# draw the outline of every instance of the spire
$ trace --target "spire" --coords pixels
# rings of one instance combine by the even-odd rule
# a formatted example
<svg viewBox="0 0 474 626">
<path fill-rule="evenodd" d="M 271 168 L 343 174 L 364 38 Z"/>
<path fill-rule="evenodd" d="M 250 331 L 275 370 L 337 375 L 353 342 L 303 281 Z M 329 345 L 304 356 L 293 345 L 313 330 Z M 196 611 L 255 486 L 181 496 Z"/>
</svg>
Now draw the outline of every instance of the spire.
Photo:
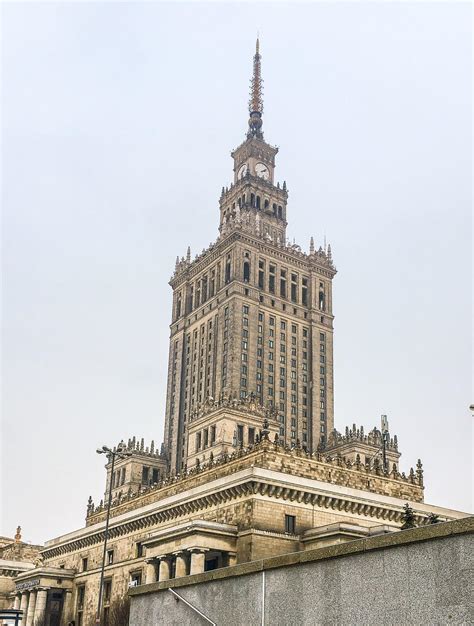
<svg viewBox="0 0 474 626">
<path fill-rule="evenodd" d="M 256 137 L 262 140 L 263 134 L 261 130 L 262 126 L 263 101 L 262 94 L 261 62 L 261 56 L 259 52 L 259 40 L 257 37 L 256 44 L 256 50 L 253 61 L 253 74 L 251 82 L 251 87 L 249 105 L 249 129 L 247 134 L 247 138 Z"/>
</svg>

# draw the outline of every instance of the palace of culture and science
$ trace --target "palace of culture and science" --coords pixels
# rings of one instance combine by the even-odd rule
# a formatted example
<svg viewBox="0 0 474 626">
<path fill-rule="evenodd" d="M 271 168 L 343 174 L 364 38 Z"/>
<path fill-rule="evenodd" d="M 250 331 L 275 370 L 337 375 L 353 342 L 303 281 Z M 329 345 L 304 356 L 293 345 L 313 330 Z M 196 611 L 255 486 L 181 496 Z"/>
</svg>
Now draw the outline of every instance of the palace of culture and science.
<svg viewBox="0 0 474 626">
<path fill-rule="evenodd" d="M 309 550 L 372 535 L 397 532 L 402 524 L 404 505 L 409 502 L 417 525 L 425 525 L 431 514 L 448 521 L 466 514 L 423 503 L 424 482 L 421 462 L 406 472 L 400 470 L 398 440 L 385 429 L 367 431 L 353 424 L 341 433 L 334 429 L 333 328 L 332 281 L 336 273 L 330 246 L 315 247 L 312 237 L 308 253 L 286 239 L 288 187 L 275 179 L 277 149 L 264 141 L 261 59 L 257 40 L 250 95 L 248 129 L 244 142 L 233 151 L 233 181 L 222 189 L 219 201 L 219 234 L 215 243 L 192 260 L 190 252 L 178 259 L 170 282 L 173 292 L 164 441 L 160 449 L 133 436 L 121 444 L 127 455 L 116 459 L 114 470 L 109 456 L 105 492 L 112 494 L 106 559 L 102 623 L 109 625 L 115 602 L 127 595 L 128 588 L 195 574 L 281 554 Z M 89 499 L 84 527 L 46 542 L 31 563 L 12 560 L 21 547 L 0 554 L 0 601 L 24 611 L 26 626 L 42 623 L 52 626 L 88 626 L 94 618 L 99 590 L 107 506 Z"/>
</svg>

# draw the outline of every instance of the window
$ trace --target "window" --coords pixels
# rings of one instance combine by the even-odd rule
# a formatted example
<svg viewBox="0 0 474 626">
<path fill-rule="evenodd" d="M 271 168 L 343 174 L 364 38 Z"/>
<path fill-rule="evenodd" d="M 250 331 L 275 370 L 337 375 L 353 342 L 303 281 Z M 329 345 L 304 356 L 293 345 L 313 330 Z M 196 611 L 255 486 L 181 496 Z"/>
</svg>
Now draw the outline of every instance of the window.
<svg viewBox="0 0 474 626">
<path fill-rule="evenodd" d="M 141 542 L 137 542 L 136 547 L 136 557 L 139 558 L 143 556 L 144 554 L 144 548 L 142 543 Z"/>
<path fill-rule="evenodd" d="M 148 485 L 149 481 L 149 467 L 143 466 L 142 469 L 142 484 L 144 485 Z"/>
<path fill-rule="evenodd" d="M 296 516 L 290 515 L 285 515 L 285 532 L 291 534 L 295 534 L 296 528 Z"/>
<path fill-rule="evenodd" d="M 249 313 L 249 306 L 245 305 L 243 305 L 243 314 L 248 315 Z"/>
<path fill-rule="evenodd" d="M 112 565 L 114 562 L 114 550 L 108 550 L 107 553 L 107 565 Z"/>
<path fill-rule="evenodd" d="M 82 558 L 82 570 L 83 572 L 87 571 L 88 567 L 88 558 Z"/>
<path fill-rule="evenodd" d="M 112 580 L 105 580 L 104 583 L 104 587 L 103 591 L 104 597 L 104 603 L 110 603 L 111 595 L 112 584 Z"/>
<path fill-rule="evenodd" d="M 244 432 L 244 426 L 242 425 L 237 425 L 237 441 L 238 445 L 239 445 L 243 444 Z"/>
<path fill-rule="evenodd" d="M 211 426 L 210 431 L 210 443 L 212 446 L 215 442 L 216 436 L 216 426 Z"/>
<path fill-rule="evenodd" d="M 248 432 L 248 440 L 249 444 L 253 444 L 255 440 L 255 428 L 249 427 Z"/>
<path fill-rule="evenodd" d="M 245 261 L 243 265 L 243 278 L 245 282 L 249 282 L 250 278 L 250 263 L 247 261 Z"/>
<path fill-rule="evenodd" d="M 83 613 L 85 598 L 85 584 L 77 587 L 76 605 L 77 615 L 77 622 L 78 626 L 83 626 Z"/>
<path fill-rule="evenodd" d="M 138 586 L 142 584 L 142 576 L 141 572 L 132 572 L 131 575 L 130 579 L 133 586 Z"/>
</svg>

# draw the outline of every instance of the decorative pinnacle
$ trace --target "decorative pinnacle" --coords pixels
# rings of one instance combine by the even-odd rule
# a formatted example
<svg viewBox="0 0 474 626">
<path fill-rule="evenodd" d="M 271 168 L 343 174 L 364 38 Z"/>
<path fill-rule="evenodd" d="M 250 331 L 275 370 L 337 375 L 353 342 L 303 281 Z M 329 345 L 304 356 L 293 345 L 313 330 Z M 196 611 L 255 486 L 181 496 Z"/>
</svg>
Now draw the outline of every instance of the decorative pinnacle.
<svg viewBox="0 0 474 626">
<path fill-rule="evenodd" d="M 261 130 L 262 126 L 263 101 L 262 92 L 263 91 L 261 73 L 261 56 L 259 52 L 259 40 L 257 37 L 256 44 L 256 50 L 253 61 L 253 75 L 251 81 L 251 87 L 249 105 L 249 130 L 247 134 L 248 138 L 255 137 L 262 139 L 263 138 L 263 134 Z"/>
</svg>

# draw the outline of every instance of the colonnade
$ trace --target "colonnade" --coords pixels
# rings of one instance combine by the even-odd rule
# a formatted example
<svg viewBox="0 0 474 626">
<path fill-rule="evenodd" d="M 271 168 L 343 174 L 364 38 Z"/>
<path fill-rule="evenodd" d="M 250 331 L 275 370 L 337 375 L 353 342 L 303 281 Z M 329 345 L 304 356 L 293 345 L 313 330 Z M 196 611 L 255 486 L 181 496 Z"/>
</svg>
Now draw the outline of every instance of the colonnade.
<svg viewBox="0 0 474 626">
<path fill-rule="evenodd" d="M 172 566 L 172 560 L 175 564 L 174 573 L 175 578 L 202 573 L 205 571 L 206 552 L 210 552 L 210 548 L 189 548 L 176 551 L 170 554 L 164 554 L 146 559 L 146 569 L 145 580 L 146 584 L 168 580 L 171 578 Z M 236 564 L 236 552 L 226 552 L 229 566 Z"/>
<path fill-rule="evenodd" d="M 37 588 L 18 592 L 14 597 L 13 608 L 23 610 L 23 622 L 25 626 L 32 626 L 44 616 L 46 609 L 47 601 L 48 587 L 39 587 Z"/>
<path fill-rule="evenodd" d="M 46 612 L 48 593 L 50 587 L 40 586 L 30 590 L 17 591 L 13 599 L 13 608 L 23 610 L 23 619 L 22 624 L 25 626 L 34 626 L 37 622 L 40 623 Z M 61 624 L 65 624 L 71 608 L 72 594 L 71 590 L 67 589 L 63 591 L 63 603 Z"/>
</svg>

